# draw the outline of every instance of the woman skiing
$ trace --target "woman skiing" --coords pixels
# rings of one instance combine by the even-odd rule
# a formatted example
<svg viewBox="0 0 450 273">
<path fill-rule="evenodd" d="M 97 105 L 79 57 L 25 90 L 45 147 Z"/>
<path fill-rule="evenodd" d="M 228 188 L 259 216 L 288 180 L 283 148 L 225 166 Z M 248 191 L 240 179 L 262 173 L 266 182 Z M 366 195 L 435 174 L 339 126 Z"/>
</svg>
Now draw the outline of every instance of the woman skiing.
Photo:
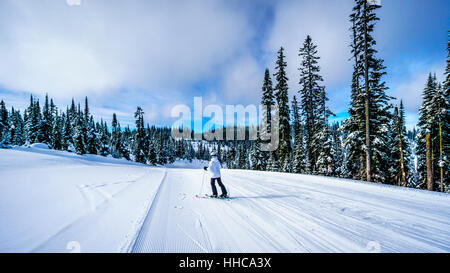
<svg viewBox="0 0 450 273">
<path fill-rule="evenodd" d="M 228 198 L 227 191 L 221 180 L 221 172 L 220 174 L 221 165 L 217 157 L 217 153 L 212 151 L 211 156 L 211 160 L 208 167 L 205 166 L 204 169 L 206 172 L 209 168 L 209 171 L 211 175 L 211 183 L 212 191 L 213 193 L 211 197 L 217 198 L 218 196 L 217 190 L 215 184 L 216 180 L 219 185 L 221 189 L 222 194 L 219 196 L 222 198 Z"/>
</svg>

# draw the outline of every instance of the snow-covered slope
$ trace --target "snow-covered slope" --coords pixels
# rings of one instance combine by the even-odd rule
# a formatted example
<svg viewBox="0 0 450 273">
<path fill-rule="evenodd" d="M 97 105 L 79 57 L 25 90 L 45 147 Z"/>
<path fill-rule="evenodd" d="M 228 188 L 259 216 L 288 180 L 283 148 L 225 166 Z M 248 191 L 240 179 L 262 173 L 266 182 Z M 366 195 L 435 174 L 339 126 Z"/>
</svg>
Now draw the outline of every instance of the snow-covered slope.
<svg viewBox="0 0 450 273">
<path fill-rule="evenodd" d="M 185 164 L 179 162 L 167 168 L 146 166 L 99 156 L 80 156 L 65 152 L 59 152 L 37 147 L 0 150 L 0 252 L 68 252 L 72 250 L 84 252 L 366 252 L 374 251 L 389 252 L 450 252 L 450 202 L 449 195 L 352 181 L 301 175 L 233 170 L 223 170 L 223 180 L 234 200 L 228 201 L 194 198 L 201 191 L 203 170 L 192 168 L 202 163 Z M 206 178 L 202 192 L 207 193 L 210 189 Z"/>
</svg>

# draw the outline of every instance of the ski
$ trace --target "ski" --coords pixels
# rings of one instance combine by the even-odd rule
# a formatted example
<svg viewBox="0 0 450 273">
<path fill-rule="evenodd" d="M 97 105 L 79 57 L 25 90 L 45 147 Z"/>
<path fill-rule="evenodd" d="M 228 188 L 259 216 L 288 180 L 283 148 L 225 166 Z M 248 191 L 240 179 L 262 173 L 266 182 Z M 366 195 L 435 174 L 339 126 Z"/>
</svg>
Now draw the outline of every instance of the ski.
<svg viewBox="0 0 450 273">
<path fill-rule="evenodd" d="M 230 197 L 213 197 L 209 195 L 205 195 L 207 194 L 203 195 L 196 195 L 197 198 L 210 199 L 216 199 L 230 201 L 233 199 Z"/>
</svg>

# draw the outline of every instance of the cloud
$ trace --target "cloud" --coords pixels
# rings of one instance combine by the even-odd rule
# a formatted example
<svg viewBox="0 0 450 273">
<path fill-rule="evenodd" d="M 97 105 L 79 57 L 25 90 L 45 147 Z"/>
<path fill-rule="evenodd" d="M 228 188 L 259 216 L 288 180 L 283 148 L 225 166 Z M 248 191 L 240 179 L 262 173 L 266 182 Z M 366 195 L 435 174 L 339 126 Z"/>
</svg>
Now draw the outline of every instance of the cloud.
<svg viewBox="0 0 450 273">
<path fill-rule="evenodd" d="M 402 79 L 397 81 L 392 84 L 392 95 L 396 98 L 398 103 L 402 99 L 406 111 L 413 113 L 417 113 L 422 103 L 422 94 L 426 84 L 427 79 L 430 73 L 435 74 L 438 80 L 442 80 L 445 68 L 444 66 L 444 62 L 433 63 L 431 64 L 417 63 L 415 62 L 404 68 L 402 75 Z"/>
<path fill-rule="evenodd" d="M 274 18 L 274 22 L 268 39 L 265 45 L 266 52 L 277 52 L 282 45 L 285 49 L 288 66 L 288 76 L 290 80 L 290 84 L 291 92 L 295 92 L 300 89 L 298 85 L 299 77 L 298 69 L 300 62 L 300 58 L 298 54 L 300 47 L 302 47 L 307 35 L 311 36 L 313 41 L 317 46 L 318 54 L 321 58 L 319 64 L 321 67 L 321 73 L 324 78 L 324 85 L 340 84 L 350 81 L 348 75 L 351 75 L 351 64 L 348 60 L 350 56 L 350 51 L 349 46 L 350 42 L 348 17 L 351 12 L 353 1 L 347 0 L 332 0 L 326 2 L 326 6 L 323 1 L 283 1 L 276 8 Z M 270 56 L 271 68 L 275 60 L 275 56 Z"/>
<path fill-rule="evenodd" d="M 72 97 L 82 102 L 85 95 L 89 96 L 92 113 L 105 119 L 114 111 L 132 125 L 136 105 L 143 106 L 147 121 L 154 124 L 169 122 L 170 107 L 180 103 L 191 105 L 195 96 L 202 96 L 204 104 L 258 104 L 266 66 L 273 75 L 277 52 L 282 45 L 287 56 L 290 96 L 297 95 L 299 76 L 298 70 L 300 59 L 298 52 L 308 33 L 318 47 L 319 63 L 330 100 L 328 105 L 337 113 L 345 112 L 349 103 L 352 62 L 348 60 L 350 56 L 350 37 L 348 17 L 354 4 L 353 0 L 330 0 L 326 1 L 304 0 L 257 1 L 221 0 L 170 0 L 134 0 L 120 1 L 98 0 L 2 0 L 0 5 L 0 95 L 10 105 L 27 105 L 30 92 L 41 97 L 47 92 L 63 110 Z M 443 66 L 432 62 L 444 58 L 447 35 L 443 23 L 448 16 L 443 5 L 425 5 L 419 0 L 400 0 L 386 3 L 379 12 L 381 20 L 377 25 L 375 32 L 380 57 L 386 60 L 388 74 L 386 79 L 390 94 L 403 99 L 409 115 L 416 113 L 421 101 L 421 94 L 428 72 L 435 72 L 440 76 Z M 420 10 L 428 20 L 406 22 L 403 18 L 413 16 Z M 399 7 L 404 16 L 398 16 Z M 18 102 L 24 97 L 24 103 Z"/>
<path fill-rule="evenodd" d="M 67 97 L 83 95 L 101 95 L 125 87 L 129 89 L 141 89 L 148 93 L 155 93 L 188 85 L 200 78 L 206 78 L 213 75 L 216 67 L 221 65 L 240 50 L 252 36 L 252 30 L 248 23 L 244 14 L 221 1 L 141 1 L 133 0 L 129 1 L 85 0 L 78 6 L 68 6 L 65 0 L 57 1 L 45 0 L 39 1 L 23 0 L 19 1 L 5 0 L 0 3 L 0 61 L 0 85 L 9 90 L 30 91 L 36 93 L 48 92 L 54 97 Z"/>
<path fill-rule="evenodd" d="M 236 59 L 233 63 L 228 66 L 224 74 L 221 87 L 225 102 L 231 103 L 248 104 L 258 104 L 261 96 L 261 90 L 264 74 L 264 70 L 252 56 L 248 55 Z"/>
</svg>

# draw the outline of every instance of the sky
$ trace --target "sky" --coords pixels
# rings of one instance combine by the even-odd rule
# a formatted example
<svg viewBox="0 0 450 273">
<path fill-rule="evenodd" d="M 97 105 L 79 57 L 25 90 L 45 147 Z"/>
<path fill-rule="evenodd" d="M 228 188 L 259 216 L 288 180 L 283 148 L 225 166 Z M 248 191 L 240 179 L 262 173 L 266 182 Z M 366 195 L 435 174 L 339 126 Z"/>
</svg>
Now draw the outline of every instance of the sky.
<svg viewBox="0 0 450 273">
<path fill-rule="evenodd" d="M 353 0 L 176 0 L 1 0 L 0 6 L 0 97 L 8 106 L 23 109 L 28 104 L 30 93 L 42 100 L 47 92 L 63 110 L 73 98 L 81 103 L 88 95 L 92 114 L 109 122 L 115 112 L 122 124 L 134 125 L 133 114 L 139 104 L 144 110 L 146 122 L 156 125 L 169 125 L 176 120 L 170 116 L 171 110 L 177 104 L 192 106 L 195 96 L 203 98 L 203 105 L 216 104 L 223 107 L 228 104 L 259 104 L 261 95 L 261 88 L 266 67 L 274 74 L 276 54 L 281 46 L 285 47 L 290 96 L 299 95 L 299 50 L 308 34 L 317 46 L 322 74 L 329 99 L 328 105 L 336 115 L 335 122 L 348 117 L 352 63 L 350 59 L 350 37 L 348 17 L 353 5 Z M 407 112 L 407 126 L 410 130 L 417 123 L 417 113 L 421 103 L 421 95 L 428 73 L 436 73 L 438 80 L 442 80 L 447 55 L 446 48 L 450 26 L 450 0 L 381 0 L 382 8 L 378 10 L 379 21 L 374 32 L 379 57 L 385 60 L 387 74 L 384 78 L 389 89 L 387 94 L 396 97 L 395 104 L 402 98 Z"/>
</svg>

